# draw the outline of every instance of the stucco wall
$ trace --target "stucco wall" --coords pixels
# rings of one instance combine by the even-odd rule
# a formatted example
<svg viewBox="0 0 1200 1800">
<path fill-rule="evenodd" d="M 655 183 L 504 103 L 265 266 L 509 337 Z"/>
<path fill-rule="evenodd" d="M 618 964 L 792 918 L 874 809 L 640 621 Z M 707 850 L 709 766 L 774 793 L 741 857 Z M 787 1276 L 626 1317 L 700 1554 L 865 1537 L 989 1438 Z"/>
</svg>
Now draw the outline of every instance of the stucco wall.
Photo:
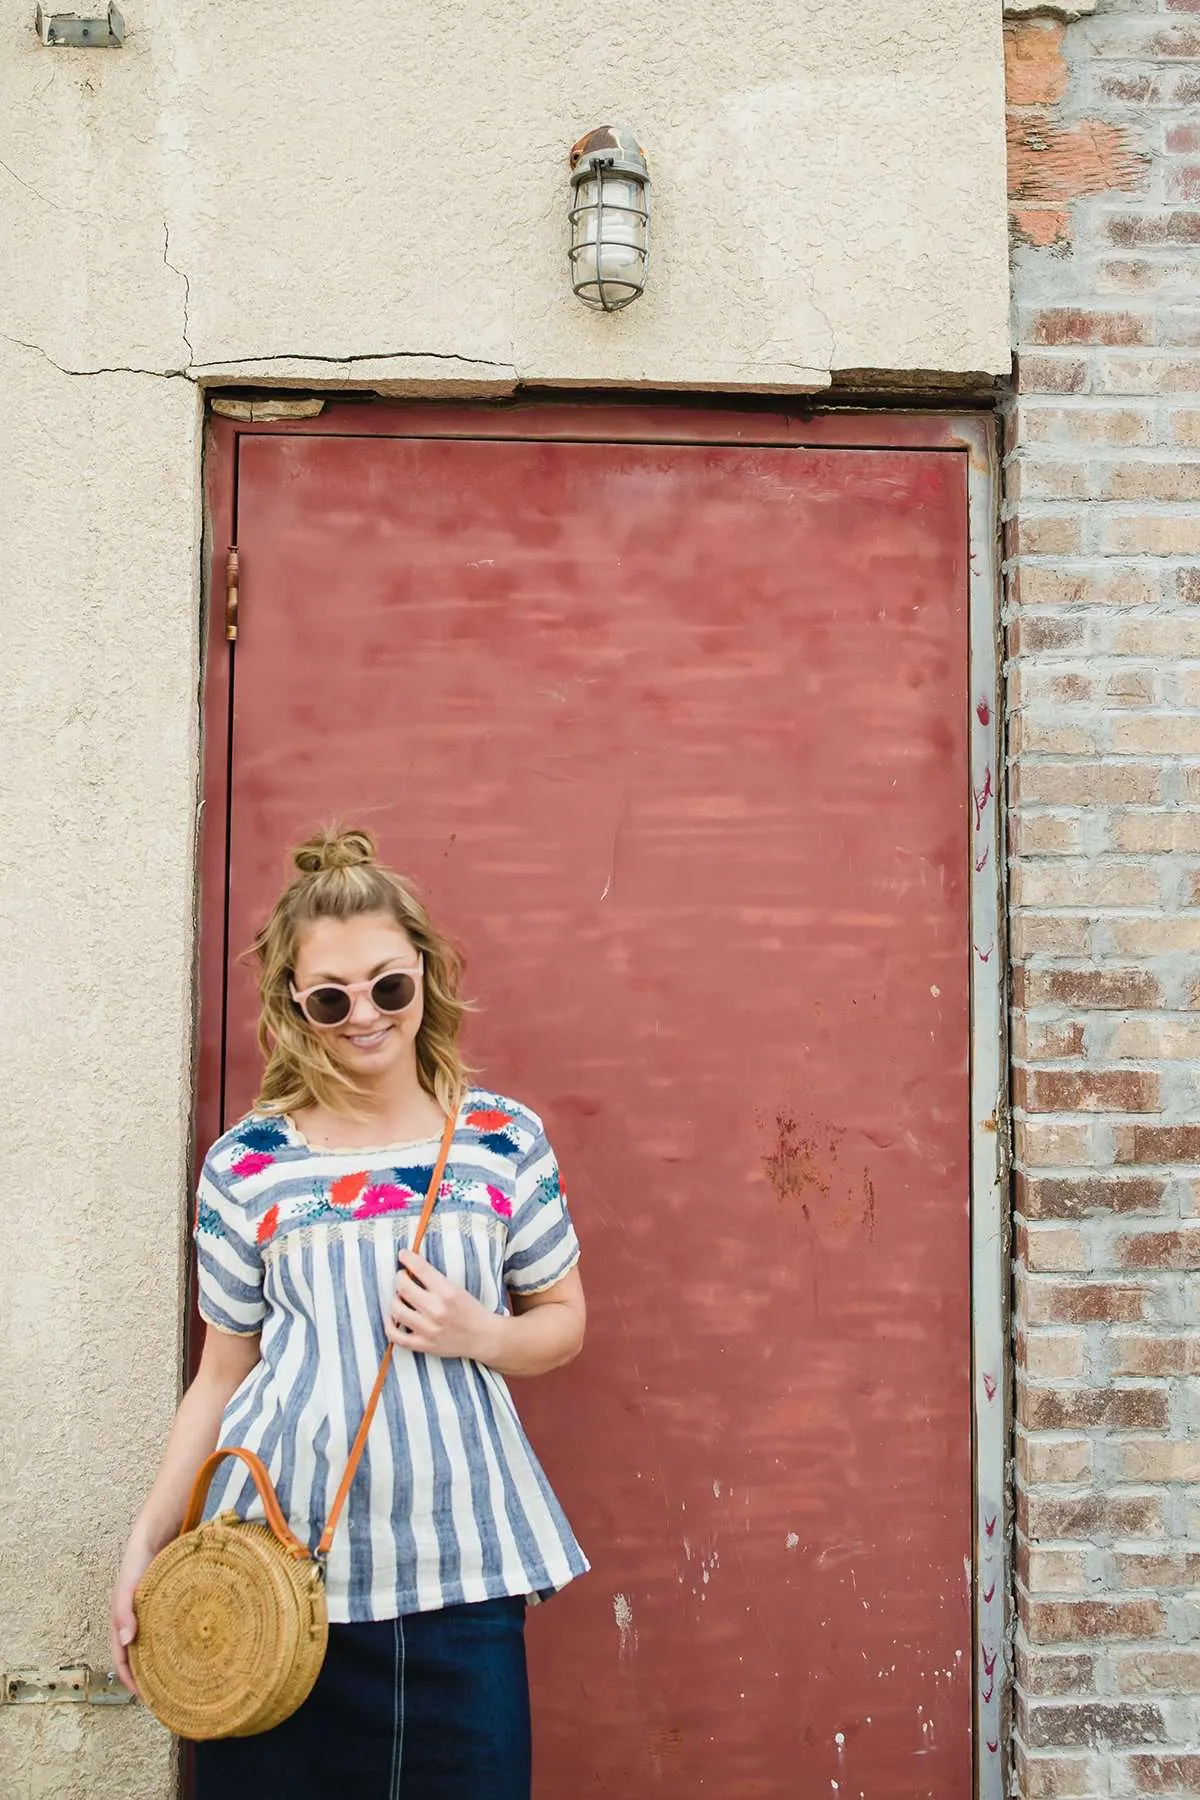
<svg viewBox="0 0 1200 1800">
<path fill-rule="evenodd" d="M 204 384 L 257 383 L 463 394 L 509 392 L 518 382 L 811 391 L 845 369 L 1000 373 L 1009 367 L 1000 8 L 973 0 L 699 1 L 686 7 L 617 0 L 594 15 L 552 4 L 310 7 L 227 0 L 124 0 L 129 38 L 120 52 L 51 51 L 35 40 L 33 0 L 0 0 L 0 665 L 3 669 L 0 924 L 7 974 L 1 1047 L 0 1506 L 5 1523 L 0 1592 L 0 1668 L 105 1665 L 105 1596 L 130 1512 L 148 1481 L 177 1392 L 188 1156 L 199 603 L 200 439 Z M 615 114 L 643 134 L 655 179 L 654 273 L 646 299 L 617 320 L 592 317 L 570 296 L 564 250 L 567 149 L 582 130 Z M 138 1709 L 0 1706 L 0 1790 L 6 1798 L 156 1800 L 170 1790 L 169 1744 Z"/>
</svg>

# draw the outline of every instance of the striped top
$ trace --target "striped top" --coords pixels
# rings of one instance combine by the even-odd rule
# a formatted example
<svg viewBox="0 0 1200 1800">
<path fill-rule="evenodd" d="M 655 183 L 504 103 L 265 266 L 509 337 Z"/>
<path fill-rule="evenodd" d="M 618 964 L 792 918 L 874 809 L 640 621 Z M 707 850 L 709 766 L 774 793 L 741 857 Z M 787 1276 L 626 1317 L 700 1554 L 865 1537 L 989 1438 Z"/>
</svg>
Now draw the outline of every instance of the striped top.
<svg viewBox="0 0 1200 1800">
<path fill-rule="evenodd" d="M 316 1547 L 385 1348 L 384 1317 L 396 1278 L 398 1250 L 411 1243 L 441 1139 L 375 1149 L 327 1150 L 310 1146 L 289 1120 L 253 1112 L 213 1145 L 199 1183 L 196 1236 L 200 1312 L 219 1331 L 261 1334 L 261 1358 L 225 1408 L 218 1444 L 244 1446 L 262 1457 L 296 1536 Z M 508 1595 L 548 1596 L 589 1567 L 525 1436 L 504 1378 L 484 1365 L 399 1350 L 327 1561 L 329 1617 L 335 1622 L 375 1620 Z M 422 1252 L 434 1266 L 499 1314 L 506 1294 L 536 1294 L 562 1279 L 578 1261 L 579 1249 L 553 1154 L 538 1116 L 514 1102 L 475 1088 L 467 1094 Z M 243 1466 L 231 1460 L 218 1469 L 205 1511 L 261 1519 L 262 1507 Z"/>
</svg>

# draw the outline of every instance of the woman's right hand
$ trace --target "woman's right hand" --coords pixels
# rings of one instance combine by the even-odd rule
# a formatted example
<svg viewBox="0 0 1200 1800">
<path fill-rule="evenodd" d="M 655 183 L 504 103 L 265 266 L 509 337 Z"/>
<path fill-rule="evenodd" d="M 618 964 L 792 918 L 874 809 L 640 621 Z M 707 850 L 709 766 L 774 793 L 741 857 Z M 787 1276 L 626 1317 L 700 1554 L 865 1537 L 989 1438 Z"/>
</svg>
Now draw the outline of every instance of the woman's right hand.
<svg viewBox="0 0 1200 1800">
<path fill-rule="evenodd" d="M 110 1604 L 110 1648 L 114 1670 L 125 1687 L 136 1694 L 138 1690 L 128 1661 L 128 1646 L 136 1636 L 137 1622 L 133 1604 L 134 1591 L 155 1554 L 152 1547 L 132 1537 L 123 1556 Z"/>
</svg>

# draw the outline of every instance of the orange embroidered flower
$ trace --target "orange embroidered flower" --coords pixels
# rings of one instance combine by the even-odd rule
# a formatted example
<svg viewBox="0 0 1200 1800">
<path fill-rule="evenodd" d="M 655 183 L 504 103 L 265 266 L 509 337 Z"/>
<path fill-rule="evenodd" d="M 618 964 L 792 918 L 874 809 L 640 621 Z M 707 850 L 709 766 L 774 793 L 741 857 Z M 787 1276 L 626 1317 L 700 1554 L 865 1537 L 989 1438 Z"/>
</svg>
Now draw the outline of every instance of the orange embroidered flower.
<svg viewBox="0 0 1200 1800">
<path fill-rule="evenodd" d="M 330 1190 L 330 1199 L 336 1207 L 352 1207 L 362 1194 L 370 1178 L 368 1172 L 357 1172 L 340 1177 L 332 1183 Z"/>
<path fill-rule="evenodd" d="M 471 1126 L 486 1131 L 495 1131 L 512 1122 L 512 1116 L 498 1109 L 480 1109 L 470 1112 L 467 1116 L 466 1122 Z"/>
<path fill-rule="evenodd" d="M 266 1244 L 274 1235 L 278 1225 L 280 1208 L 277 1202 L 271 1206 L 259 1223 L 256 1234 L 256 1242 L 261 1246 Z"/>
</svg>

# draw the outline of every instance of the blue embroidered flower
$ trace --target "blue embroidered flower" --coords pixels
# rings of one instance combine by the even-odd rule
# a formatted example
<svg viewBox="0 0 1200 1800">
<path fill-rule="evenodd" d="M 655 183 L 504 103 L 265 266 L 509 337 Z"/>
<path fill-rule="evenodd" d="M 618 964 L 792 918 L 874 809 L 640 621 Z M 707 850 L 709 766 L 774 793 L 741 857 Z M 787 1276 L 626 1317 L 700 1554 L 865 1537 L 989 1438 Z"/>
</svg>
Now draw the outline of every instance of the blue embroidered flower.
<svg viewBox="0 0 1200 1800">
<path fill-rule="evenodd" d="M 271 1152 L 284 1146 L 287 1141 L 287 1130 L 281 1121 L 272 1119 L 249 1120 L 239 1127 L 237 1135 L 240 1142 L 251 1152 Z"/>
<path fill-rule="evenodd" d="M 488 1150 L 500 1155 L 510 1155 L 517 1151 L 519 1146 L 505 1131 L 483 1133 L 478 1140 L 480 1145 Z"/>
<path fill-rule="evenodd" d="M 536 1198 L 540 1204 L 546 1204 L 557 1198 L 560 1190 L 560 1185 L 557 1173 L 547 1173 L 539 1177 L 535 1189 Z"/>
<path fill-rule="evenodd" d="M 202 1231 L 214 1236 L 223 1238 L 227 1235 L 222 1221 L 217 1211 L 201 1199 L 198 1203 L 196 1223 L 198 1231 Z"/>
</svg>

